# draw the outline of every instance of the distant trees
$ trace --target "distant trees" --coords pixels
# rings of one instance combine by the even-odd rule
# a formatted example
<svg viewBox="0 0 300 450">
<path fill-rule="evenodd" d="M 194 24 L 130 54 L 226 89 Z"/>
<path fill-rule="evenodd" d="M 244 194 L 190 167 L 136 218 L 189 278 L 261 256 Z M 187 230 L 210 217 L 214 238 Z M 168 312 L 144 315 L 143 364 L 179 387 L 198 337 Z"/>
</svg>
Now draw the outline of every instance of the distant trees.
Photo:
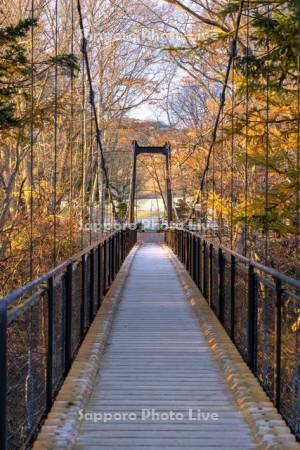
<svg viewBox="0 0 300 450">
<path fill-rule="evenodd" d="M 28 279 L 32 245 L 34 276 L 53 265 L 53 235 L 55 230 L 57 245 L 57 260 L 64 258 L 89 241 L 99 237 L 99 233 L 83 233 L 79 223 L 112 218 L 111 210 L 104 211 L 105 191 L 102 176 L 99 150 L 95 140 L 95 124 L 90 106 L 85 66 L 81 53 L 81 41 L 75 4 L 68 0 L 58 2 L 57 30 L 53 5 L 37 0 L 33 16 L 28 2 L 11 1 L 0 4 L 0 255 L 0 292 L 5 292 Z M 132 139 L 146 145 L 172 143 L 172 179 L 179 215 L 185 218 L 189 216 L 208 153 L 212 129 L 219 103 L 239 2 L 235 0 L 218 2 L 197 0 L 131 1 L 91 0 L 82 4 L 93 82 L 105 155 L 114 198 L 120 215 L 124 217 L 130 188 Z M 263 259 L 266 232 L 270 235 L 270 263 L 293 273 L 296 265 L 294 250 L 297 227 L 297 194 L 299 174 L 296 169 L 298 141 L 298 86 L 296 1 L 265 2 L 245 2 L 238 42 L 238 52 L 228 86 L 225 105 L 201 201 L 195 214 L 198 220 L 218 223 L 220 228 L 211 230 L 211 237 L 230 245 L 230 233 L 235 248 L 256 258 Z M 159 157 L 141 157 L 137 184 L 164 198 L 164 167 Z M 156 109 L 157 123 L 143 120 L 143 107 Z M 140 120 L 131 117 L 140 110 Z"/>
<path fill-rule="evenodd" d="M 15 22 L 1 28 L 0 33 L 0 133 L 1 137 L 0 156 L 0 263 L 4 276 L 0 279 L 4 284 L 17 281 L 11 277 L 10 270 L 21 274 L 20 265 L 25 266 L 24 276 L 28 277 L 28 267 L 25 260 L 28 256 L 29 218 L 31 207 L 31 197 L 42 225 L 45 214 L 41 212 L 47 208 L 47 201 L 42 192 L 47 187 L 43 181 L 45 174 L 42 174 L 43 152 L 35 153 L 35 166 L 32 172 L 30 166 L 30 155 L 32 147 L 49 126 L 53 119 L 54 106 L 53 97 L 46 94 L 49 87 L 49 80 L 55 64 L 63 72 L 68 71 L 74 73 L 78 70 L 77 60 L 74 55 L 61 53 L 56 57 L 44 54 L 42 60 L 37 56 L 33 62 L 29 51 L 31 30 L 35 33 L 38 28 L 38 18 L 22 19 L 17 16 Z M 62 105 L 58 104 L 57 110 L 62 112 Z M 34 93 L 32 82 L 33 76 L 35 80 Z M 36 228 L 35 234 L 40 234 Z M 31 110 L 34 109 L 34 117 Z"/>
<path fill-rule="evenodd" d="M 106 214 L 106 220 L 111 220 L 111 210 L 104 211 L 101 205 L 108 196 L 103 187 L 99 150 L 95 141 L 95 128 L 89 98 L 85 67 L 81 53 L 81 39 L 75 2 L 67 1 L 58 1 L 58 15 L 56 28 L 55 8 L 42 0 L 36 1 L 33 16 L 29 3 L 12 2 L 1 3 L 0 18 L 0 133 L 1 137 L 0 152 L 0 293 L 5 292 L 28 280 L 30 276 L 30 259 L 33 259 L 33 277 L 46 270 L 54 263 L 53 239 L 56 235 L 56 261 L 65 258 L 90 240 L 99 237 L 99 233 L 81 232 L 80 223 L 100 221 L 102 213 Z M 119 212 L 123 213 L 129 190 L 132 136 L 126 130 L 127 113 L 150 99 L 156 94 L 163 74 L 155 69 L 158 56 L 148 49 L 137 46 L 135 40 L 136 25 L 126 11 L 125 6 L 132 10 L 129 2 L 123 2 L 122 6 L 103 0 L 94 0 L 83 5 L 90 61 L 105 154 L 115 199 Z"/>
<path fill-rule="evenodd" d="M 297 170 L 298 146 L 298 94 L 297 1 L 245 2 L 238 40 L 238 50 L 226 95 L 226 101 L 201 202 L 204 212 L 200 214 L 203 221 L 217 219 L 221 225 L 218 234 L 215 229 L 211 234 L 229 244 L 229 229 L 233 228 L 234 247 L 242 253 L 247 246 L 248 255 L 262 260 L 265 255 L 264 243 L 269 235 L 269 263 L 294 273 L 297 263 L 295 259 L 295 244 L 299 215 L 297 199 L 299 195 L 299 174 Z M 164 109 L 171 125 L 181 128 L 185 137 L 177 145 L 179 158 L 177 168 L 173 170 L 174 178 L 180 173 L 177 183 L 187 185 L 187 198 L 192 199 L 202 173 L 211 139 L 211 132 L 218 107 L 238 9 L 240 1 L 212 2 L 166 0 L 159 5 L 149 4 L 147 25 L 153 24 L 165 33 L 160 40 L 160 46 L 164 51 L 171 65 L 176 69 L 165 93 Z"/>
</svg>

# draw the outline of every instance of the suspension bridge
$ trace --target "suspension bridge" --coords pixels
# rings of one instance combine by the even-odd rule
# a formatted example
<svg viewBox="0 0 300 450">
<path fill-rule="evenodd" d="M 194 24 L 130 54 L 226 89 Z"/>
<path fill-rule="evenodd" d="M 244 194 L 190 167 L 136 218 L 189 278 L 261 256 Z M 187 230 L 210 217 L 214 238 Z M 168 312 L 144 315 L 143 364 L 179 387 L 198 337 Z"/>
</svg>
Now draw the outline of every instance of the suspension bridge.
<svg viewBox="0 0 300 450">
<path fill-rule="evenodd" d="M 84 14 L 80 0 L 71 3 L 70 15 L 71 33 L 69 40 L 72 55 L 59 55 L 60 19 L 59 0 L 53 3 L 54 54 L 49 64 L 53 85 L 51 150 L 53 170 L 48 205 L 51 226 L 45 233 L 51 269 L 36 276 L 35 224 L 38 220 L 35 180 L 39 171 L 46 178 L 45 171 L 34 156 L 39 134 L 36 130 L 41 119 L 47 120 L 38 103 L 45 94 L 37 93 L 42 74 L 37 75 L 35 65 L 37 36 L 35 17 L 40 10 L 31 0 L 29 94 L 27 140 L 22 138 L 27 146 L 28 196 L 28 280 L 0 300 L 0 450 L 45 450 L 204 449 L 208 450 L 277 449 L 285 450 L 300 449 L 300 340 L 299 336 L 300 286 L 297 263 L 299 259 L 300 113 L 300 25 L 299 32 L 297 74 L 294 81 L 297 93 L 297 118 L 292 120 L 292 132 L 298 136 L 296 158 L 285 159 L 286 164 L 292 162 L 289 202 L 292 218 L 286 220 L 296 262 L 289 275 L 271 266 L 270 253 L 274 193 L 271 189 L 271 138 L 270 99 L 273 80 L 270 72 L 266 74 L 266 118 L 254 127 L 250 120 L 251 94 L 249 61 L 246 68 L 246 112 L 244 118 L 245 181 L 243 185 L 235 168 L 236 155 L 235 130 L 241 126 L 236 119 L 236 66 L 240 63 L 239 46 L 250 59 L 251 2 L 237 2 L 222 86 L 211 130 L 211 139 L 202 166 L 199 187 L 186 215 L 180 220 L 176 204 L 172 173 L 172 146 L 133 141 L 130 166 L 125 167 L 130 184 L 124 212 L 120 211 L 103 141 L 102 122 L 95 86 L 93 66 Z M 137 176 L 140 155 L 163 155 L 165 219 L 159 232 L 142 232 L 136 212 Z M 265 186 L 261 201 L 264 216 L 254 216 L 262 227 L 263 258 L 254 258 L 247 248 L 251 226 L 248 222 L 250 188 L 249 177 Z M 66 84 L 69 90 L 68 152 L 61 169 L 61 180 L 66 176 L 67 193 L 63 194 L 58 175 L 59 137 L 62 130 L 59 93 Z M 249 135 L 262 126 L 264 150 L 264 172 L 250 173 Z M 74 241 L 74 222 L 81 222 L 79 251 L 70 257 L 63 257 L 60 248 L 60 221 L 68 222 L 69 241 Z M 242 196 L 243 250 L 234 249 L 235 209 Z M 229 185 L 224 186 L 224 135 L 229 123 L 230 129 Z M 80 70 L 82 109 L 76 104 L 75 71 Z M 76 140 L 80 136 L 80 182 L 74 170 Z M 81 67 L 75 67 L 76 31 L 80 37 Z M 97 214 L 98 230 L 84 230 L 84 222 L 91 222 Z M 264 46 L 270 51 L 271 30 L 267 29 Z M 270 20 L 273 11 L 268 4 L 264 15 Z M 65 217 L 61 206 L 65 201 L 70 217 Z M 241 27 L 246 33 L 246 44 L 240 41 Z M 67 82 L 59 73 L 69 69 Z M 219 162 L 216 153 L 217 145 L 222 149 Z M 225 107 L 230 90 L 230 109 Z M 217 200 L 221 206 L 217 214 Z"/>
</svg>

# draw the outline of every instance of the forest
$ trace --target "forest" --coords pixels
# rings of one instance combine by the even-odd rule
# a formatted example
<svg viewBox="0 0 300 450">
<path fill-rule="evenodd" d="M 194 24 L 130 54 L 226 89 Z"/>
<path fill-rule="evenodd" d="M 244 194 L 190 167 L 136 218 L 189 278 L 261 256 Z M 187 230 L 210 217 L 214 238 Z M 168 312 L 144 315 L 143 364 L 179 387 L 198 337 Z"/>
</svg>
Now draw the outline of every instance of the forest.
<svg viewBox="0 0 300 450">
<path fill-rule="evenodd" d="M 87 0 L 82 3 L 86 41 L 82 41 L 76 0 L 12 0 L 0 3 L 0 289 L 2 295 L 36 277 L 91 243 L 101 238 L 101 231 L 84 232 L 83 223 L 97 221 L 114 227 L 117 215 L 125 220 L 131 179 L 132 141 L 136 140 L 142 145 L 162 145 L 169 140 L 172 147 L 172 184 L 178 218 L 190 225 L 200 224 L 200 232 L 210 239 L 294 277 L 299 277 L 299 190 L 300 182 L 299 157 L 300 139 L 299 50 L 296 0 L 267 0 L 263 1 L 209 0 Z M 164 166 L 159 156 L 141 156 L 138 171 L 138 190 L 150 189 L 164 200 Z M 109 190 L 104 176 L 90 96 L 88 74 L 83 47 L 88 51 L 92 81 L 107 173 L 110 181 Z"/>
</svg>

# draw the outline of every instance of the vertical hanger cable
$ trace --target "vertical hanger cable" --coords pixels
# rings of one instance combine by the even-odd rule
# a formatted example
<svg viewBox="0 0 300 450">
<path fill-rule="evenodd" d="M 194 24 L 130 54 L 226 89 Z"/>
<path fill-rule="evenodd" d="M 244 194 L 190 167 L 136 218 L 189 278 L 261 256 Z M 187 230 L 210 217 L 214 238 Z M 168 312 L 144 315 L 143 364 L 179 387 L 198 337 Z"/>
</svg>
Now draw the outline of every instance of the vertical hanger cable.
<svg viewBox="0 0 300 450">
<path fill-rule="evenodd" d="M 74 147 L 73 143 L 74 123 L 74 75 L 73 70 L 71 70 L 70 89 L 70 114 L 69 137 L 70 160 L 69 183 L 69 219 L 70 241 L 70 245 L 72 244 L 73 236 L 73 169 Z M 74 55 L 74 0 L 71 0 L 71 54 Z"/>
<path fill-rule="evenodd" d="M 90 241 L 90 245 L 92 244 L 93 238 L 94 216 L 93 218 L 93 191 L 94 187 L 93 182 L 94 178 L 93 176 L 94 172 L 93 155 L 93 119 L 92 112 L 91 110 L 90 117 L 90 155 L 89 160 L 90 158 L 89 165 L 90 169 L 89 182 L 89 216 L 90 228 L 89 226 L 90 232 L 89 237 Z"/>
<path fill-rule="evenodd" d="M 55 0 L 55 56 L 54 79 L 54 175 L 53 180 L 54 190 L 53 197 L 54 195 L 53 206 L 53 265 L 55 266 L 57 262 L 57 155 L 58 133 L 58 0 Z"/>
<path fill-rule="evenodd" d="M 295 245 L 296 249 L 295 251 L 296 255 L 296 276 L 300 279 L 300 266 L 299 262 L 300 254 L 300 244 L 299 240 L 300 226 L 300 0 L 298 0 L 297 3 L 298 32 L 298 36 L 297 67 L 297 146 L 296 165 L 297 169 L 296 176 L 296 225 L 295 227 L 296 241 Z"/>
<path fill-rule="evenodd" d="M 234 118 L 235 106 L 235 60 L 233 60 L 232 65 L 232 81 L 231 116 L 231 151 L 230 174 L 230 248 L 233 249 L 233 219 L 234 213 L 233 215 L 234 199 L 234 159 L 235 141 L 234 130 L 235 122 Z"/>
<path fill-rule="evenodd" d="M 81 114 L 81 224 L 82 222 L 81 231 L 81 248 L 85 247 L 84 246 L 84 229 L 86 225 L 85 220 L 85 96 L 85 61 L 83 57 L 82 62 L 82 81 L 81 92 L 82 100 L 81 98 L 82 103 Z"/>
<path fill-rule="evenodd" d="M 30 244 L 29 267 L 29 274 L 30 280 L 32 280 L 34 268 L 33 267 L 33 236 L 34 202 L 34 153 L 34 90 L 34 85 L 35 81 L 34 76 L 34 15 L 35 7 L 34 0 L 31 0 L 31 19 L 32 23 L 31 28 L 31 80 L 30 93 L 31 97 L 30 120 Z"/>
<path fill-rule="evenodd" d="M 223 164 L 224 148 L 224 111 L 223 109 L 221 116 L 221 145 L 220 166 L 220 172 L 221 170 L 220 179 L 220 227 L 220 231 L 219 236 L 220 234 L 220 241 L 222 245 L 223 237 L 223 198 L 224 192 L 223 192 L 224 172 L 223 174 L 224 168 Z"/>
<path fill-rule="evenodd" d="M 244 214 L 245 218 L 244 223 L 245 230 L 244 231 L 244 255 L 247 256 L 247 251 L 248 231 L 248 202 L 249 178 L 248 173 L 249 167 L 249 153 L 248 155 L 249 147 L 249 86 L 249 58 L 250 54 L 249 49 L 250 41 L 249 37 L 250 29 L 250 0 L 247 0 L 247 15 L 246 22 L 247 20 L 246 29 L 246 128 L 245 151 L 245 207 Z"/>
<path fill-rule="evenodd" d="M 270 132 L 269 121 L 270 99 L 270 74 L 268 66 L 266 69 L 266 128 L 265 133 L 266 133 L 265 156 L 265 225 L 264 229 L 265 235 L 264 257 L 266 265 L 268 263 L 269 253 L 269 167 L 270 145 Z M 267 57 L 269 56 L 270 48 L 270 0 L 268 0 L 267 9 Z"/>
</svg>

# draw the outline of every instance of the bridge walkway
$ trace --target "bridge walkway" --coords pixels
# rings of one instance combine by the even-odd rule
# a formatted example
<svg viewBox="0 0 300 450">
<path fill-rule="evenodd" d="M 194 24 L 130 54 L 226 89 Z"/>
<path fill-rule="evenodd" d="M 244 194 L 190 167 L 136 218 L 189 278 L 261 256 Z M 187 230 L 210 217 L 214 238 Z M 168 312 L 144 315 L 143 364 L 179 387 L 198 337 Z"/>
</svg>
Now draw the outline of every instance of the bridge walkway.
<svg viewBox="0 0 300 450">
<path fill-rule="evenodd" d="M 122 293 L 122 297 L 92 394 L 87 406 L 75 447 L 76 450 L 165 449 L 189 450 L 199 448 L 208 450 L 258 449 L 247 423 L 235 400 L 194 314 L 186 299 L 183 287 L 171 262 L 167 248 L 157 243 L 145 243 L 137 251 Z"/>
</svg>

